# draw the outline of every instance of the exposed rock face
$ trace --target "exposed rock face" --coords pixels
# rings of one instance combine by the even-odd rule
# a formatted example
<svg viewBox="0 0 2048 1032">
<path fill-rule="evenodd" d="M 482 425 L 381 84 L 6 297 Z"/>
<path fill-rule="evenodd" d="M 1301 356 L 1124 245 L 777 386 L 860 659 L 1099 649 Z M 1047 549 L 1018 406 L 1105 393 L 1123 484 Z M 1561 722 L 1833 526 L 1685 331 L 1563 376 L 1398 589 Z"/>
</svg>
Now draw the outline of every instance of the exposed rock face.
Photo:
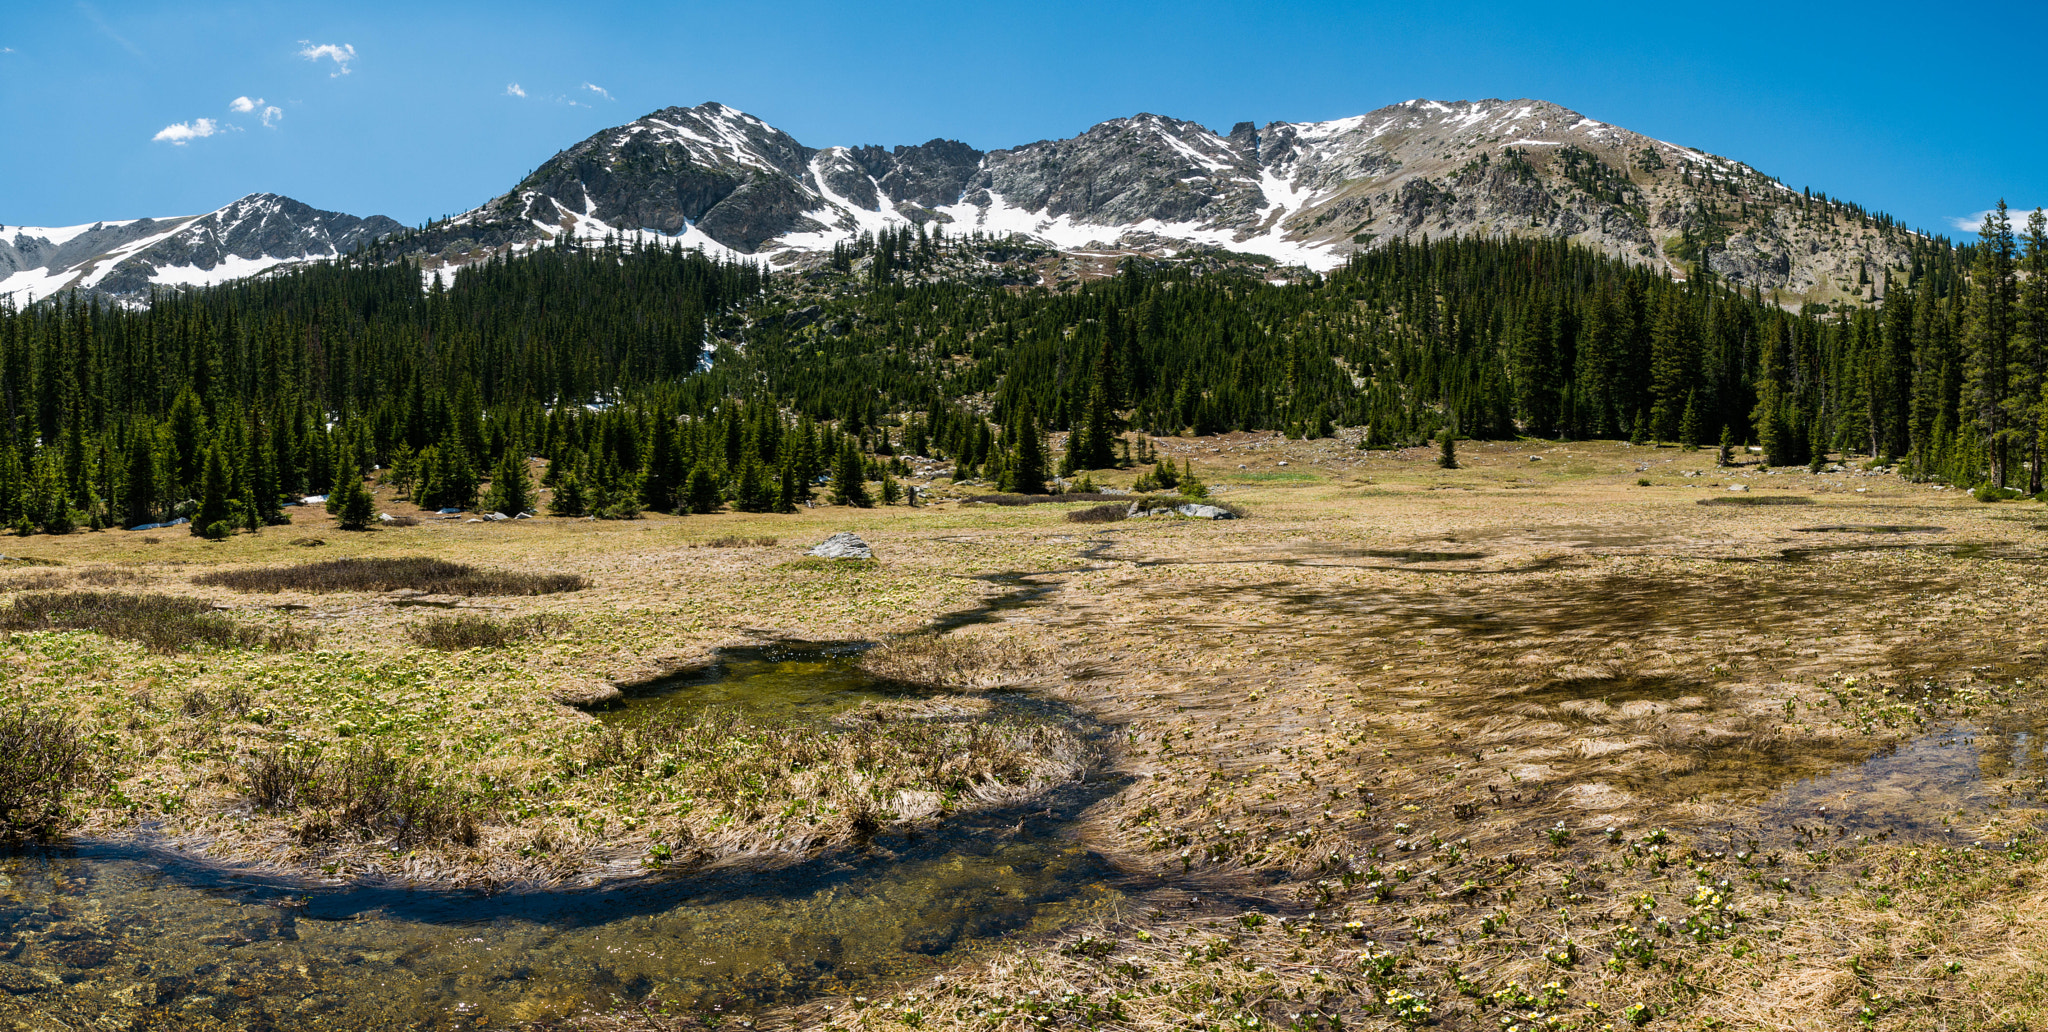
<svg viewBox="0 0 2048 1032">
<path fill-rule="evenodd" d="M 404 227 L 382 215 L 366 218 L 315 209 L 298 201 L 273 194 L 251 194 L 207 215 L 110 223 L 47 230 L 19 227 L 0 228 L 0 295 L 22 302 L 74 288 L 123 299 L 139 299 L 156 287 L 207 285 L 290 265 L 335 257 Z"/>
<path fill-rule="evenodd" d="M 1886 271 L 1908 267 L 1907 238 L 1840 204 L 1816 203 L 1739 162 L 1650 138 L 1539 100 L 1414 101 L 1327 123 L 1239 122 L 1225 136 L 1193 123 L 1148 113 L 1104 122 L 1075 136 L 986 152 L 943 138 L 915 146 L 810 147 L 755 117 L 718 103 L 668 108 L 594 135 L 559 153 L 501 197 L 405 239 L 405 255 L 432 271 L 563 236 L 592 240 L 619 234 L 800 267 L 863 233 L 915 225 L 1008 238 L 1071 252 L 1107 249 L 1163 255 L 1218 248 L 1326 270 L 1388 240 L 1465 236 L 1562 238 L 1683 276 L 1707 270 L 1739 286 L 1780 292 L 1783 301 L 1881 297 Z M 205 216 L 41 230 L 0 229 L 0 294 L 20 300 L 74 287 L 134 298 L 153 286 L 209 283 L 334 254 L 403 228 L 391 220 L 318 211 L 286 198 L 259 193 Z"/>
<path fill-rule="evenodd" d="M 866 542 L 851 532 L 838 532 L 829 537 L 823 542 L 809 550 L 807 555 L 815 557 L 837 559 L 874 559 L 872 550 Z"/>
<path fill-rule="evenodd" d="M 1163 255 L 1205 246 L 1266 255 L 1283 263 L 1328 268 L 1387 240 L 1464 235 L 1560 237 L 1682 275 L 1703 267 L 1736 283 L 1821 299 L 1870 294 L 1882 268 L 1907 262 L 1906 242 L 1838 206 L 1814 204 L 1743 164 L 1630 132 L 1538 100 L 1451 102 L 1416 100 L 1328 123 L 1237 123 L 1226 136 L 1194 123 L 1152 114 L 1109 120 L 1074 137 L 985 152 L 949 139 L 908 146 L 810 149 L 760 120 L 720 104 L 667 109 L 592 137 L 559 154 L 511 192 L 414 240 L 421 255 L 460 262 L 504 244 L 573 234 L 648 233 L 717 251 L 794 264 L 860 234 L 891 226 L 940 225 L 952 234 L 978 231 L 1070 250 L 1106 247 Z"/>
</svg>

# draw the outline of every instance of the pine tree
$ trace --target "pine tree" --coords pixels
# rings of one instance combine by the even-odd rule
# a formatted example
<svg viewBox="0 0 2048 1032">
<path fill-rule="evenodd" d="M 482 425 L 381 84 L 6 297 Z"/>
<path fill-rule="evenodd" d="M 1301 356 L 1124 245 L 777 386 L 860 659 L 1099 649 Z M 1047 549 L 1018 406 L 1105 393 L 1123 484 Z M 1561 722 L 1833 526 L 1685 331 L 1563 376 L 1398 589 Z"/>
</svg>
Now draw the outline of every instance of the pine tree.
<svg viewBox="0 0 2048 1032">
<path fill-rule="evenodd" d="M 123 521 L 125 526 L 133 527 L 157 522 L 155 493 L 158 476 L 152 433 L 146 428 L 139 428 L 131 434 L 127 456 L 125 488 L 123 502 Z"/>
<path fill-rule="evenodd" d="M 572 469 L 558 478 L 557 485 L 550 501 L 549 510 L 550 515 L 565 517 L 579 517 L 587 514 L 587 502 L 581 480 Z"/>
<path fill-rule="evenodd" d="M 1455 434 L 1451 428 L 1447 427 L 1439 432 L 1438 440 L 1440 451 L 1436 464 L 1441 468 L 1449 470 L 1460 468 L 1456 457 Z"/>
<path fill-rule="evenodd" d="M 1682 417 L 1679 422 L 1678 437 L 1683 449 L 1687 451 L 1696 451 L 1700 447 L 1702 431 L 1698 409 L 1697 391 L 1690 391 L 1687 395 Z"/>
<path fill-rule="evenodd" d="M 515 447 L 506 446 L 494 471 L 490 488 L 484 504 L 485 509 L 513 516 L 534 510 L 535 495 L 527 462 Z"/>
<path fill-rule="evenodd" d="M 684 494 L 688 511 L 697 514 L 708 514 L 717 512 L 722 506 L 724 501 L 716 479 L 706 467 L 700 463 L 691 469 L 687 478 Z"/>
<path fill-rule="evenodd" d="M 1046 494 L 1047 457 L 1044 439 L 1032 412 L 1027 407 L 1019 421 L 1014 455 L 1008 472 L 1009 490 L 1025 494 Z"/>
<path fill-rule="evenodd" d="M 778 513 L 792 513 L 796 511 L 799 494 L 798 476 L 795 465 L 796 461 L 794 454 L 785 449 L 778 471 L 777 487 L 773 510 Z M 808 491 L 802 493 L 807 497 Z"/>
<path fill-rule="evenodd" d="M 229 495 L 230 485 L 227 464 L 219 447 L 205 450 L 198 509 L 193 514 L 189 528 L 191 535 L 220 540 L 229 537 L 236 523 Z"/>
<path fill-rule="evenodd" d="M 866 508 L 874 504 L 865 487 L 864 470 L 861 456 L 853 440 L 849 437 L 842 444 L 834 469 L 830 487 L 832 504 Z"/>
<path fill-rule="evenodd" d="M 344 447 L 335 465 L 335 481 L 328 495 L 326 505 L 327 511 L 335 518 L 338 530 L 365 531 L 376 517 L 374 499 L 364 486 L 360 466 L 352 448 Z"/>
</svg>

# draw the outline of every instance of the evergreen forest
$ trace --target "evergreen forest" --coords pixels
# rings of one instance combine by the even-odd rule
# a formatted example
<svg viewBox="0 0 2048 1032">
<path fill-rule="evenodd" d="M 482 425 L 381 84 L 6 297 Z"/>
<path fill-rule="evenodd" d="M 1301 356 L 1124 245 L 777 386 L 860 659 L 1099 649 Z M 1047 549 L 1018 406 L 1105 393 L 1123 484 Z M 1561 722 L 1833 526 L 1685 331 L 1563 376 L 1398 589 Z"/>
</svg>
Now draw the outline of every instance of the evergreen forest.
<svg viewBox="0 0 2048 1032">
<path fill-rule="evenodd" d="M 469 266 L 447 287 L 370 249 L 343 261 L 197 291 L 163 293 L 135 309 L 68 295 L 0 314 L 0 520 L 20 534 L 189 520 L 193 533 L 217 536 L 288 521 L 288 501 L 323 494 L 347 527 L 375 519 L 362 479 L 372 472 L 423 507 L 630 517 L 640 512 L 789 511 L 815 498 L 855 506 L 915 499 L 899 486 L 907 455 L 934 457 L 1009 491 L 1045 492 L 1052 477 L 1134 462 L 1129 436 L 1267 430 L 1315 438 L 1358 427 L 1361 448 L 1413 445 L 1435 438 L 1624 438 L 1689 447 L 1757 443 L 1772 466 L 1864 456 L 1922 479 L 2039 493 L 2048 407 L 2048 232 L 2038 211 L 2018 227 L 2002 206 L 1968 245 L 1923 238 L 1907 268 L 1884 271 L 1882 306 L 1791 312 L 1701 274 L 1682 281 L 1562 241 L 1466 239 L 1384 245 L 1329 273 L 1280 279 L 1253 261 L 1124 261 L 1115 277 L 1053 291 L 999 273 L 1029 248 L 913 230 L 886 232 L 836 250 L 822 269 L 795 277 L 647 244 L 554 245 Z M 541 486 L 528 481 L 532 457 L 546 459 Z"/>
</svg>

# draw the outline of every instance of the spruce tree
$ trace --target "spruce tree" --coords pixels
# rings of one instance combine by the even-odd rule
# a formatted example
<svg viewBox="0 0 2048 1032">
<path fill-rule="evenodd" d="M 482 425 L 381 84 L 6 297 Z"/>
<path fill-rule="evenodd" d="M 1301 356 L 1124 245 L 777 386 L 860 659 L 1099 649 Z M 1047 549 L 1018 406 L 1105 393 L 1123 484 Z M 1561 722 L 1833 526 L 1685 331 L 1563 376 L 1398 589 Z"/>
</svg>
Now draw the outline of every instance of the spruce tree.
<svg viewBox="0 0 2048 1032">
<path fill-rule="evenodd" d="M 1047 458 L 1044 439 L 1033 414 L 1027 407 L 1017 425 L 1017 437 L 1010 467 L 1008 471 L 1009 490 L 1025 494 L 1046 494 Z"/>
<path fill-rule="evenodd" d="M 572 470 L 559 476 L 556 487 L 550 501 L 549 510 L 550 515 L 565 517 L 579 517 L 587 514 L 587 503 L 581 479 Z"/>
<path fill-rule="evenodd" d="M 217 540 L 228 538 L 236 524 L 229 494 L 230 486 L 227 465 L 220 447 L 205 449 L 198 507 L 191 518 L 189 530 L 192 535 Z"/>
<path fill-rule="evenodd" d="M 1440 449 L 1437 465 L 1444 469 L 1460 469 L 1456 456 L 1455 441 L 1455 434 L 1451 428 L 1446 427 L 1439 434 L 1438 441 Z"/>
<path fill-rule="evenodd" d="M 1702 431 L 1698 409 L 1697 391 L 1688 392 L 1682 416 L 1679 422 L 1678 439 L 1685 451 L 1696 451 L 1700 447 Z"/>
<path fill-rule="evenodd" d="M 830 489 L 831 504 L 866 508 L 874 505 L 865 486 L 862 458 L 853 439 L 849 438 L 842 443 L 837 460 L 834 465 Z"/>
<path fill-rule="evenodd" d="M 364 486 L 360 468 L 352 448 L 346 448 L 339 454 L 335 467 L 335 481 L 327 497 L 326 509 L 336 520 L 338 530 L 365 531 L 376 517 L 374 499 Z"/>
<path fill-rule="evenodd" d="M 723 504 L 723 498 L 715 476 L 700 462 L 690 470 L 684 490 L 685 506 L 690 513 L 707 514 L 718 512 Z"/>
<path fill-rule="evenodd" d="M 484 505 L 486 509 L 514 516 L 534 510 L 534 492 L 527 461 L 517 448 L 508 445 L 504 450 L 494 471 L 491 485 Z"/>
</svg>

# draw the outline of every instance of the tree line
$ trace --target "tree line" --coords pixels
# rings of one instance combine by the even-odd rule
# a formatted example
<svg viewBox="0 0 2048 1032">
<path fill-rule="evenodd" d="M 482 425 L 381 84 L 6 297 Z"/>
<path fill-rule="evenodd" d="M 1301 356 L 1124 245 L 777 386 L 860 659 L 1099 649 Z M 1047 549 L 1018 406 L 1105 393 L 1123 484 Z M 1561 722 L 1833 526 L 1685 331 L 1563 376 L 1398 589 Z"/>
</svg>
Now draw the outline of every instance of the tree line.
<svg viewBox="0 0 2048 1032">
<path fill-rule="evenodd" d="M 119 307 L 72 295 L 0 314 L 0 520 L 22 533 L 190 519 L 197 534 L 279 523 L 299 495 L 352 494 L 369 471 L 428 508 L 538 509 L 543 486 L 556 513 L 627 517 L 642 511 L 792 510 L 823 486 L 848 505 L 902 499 L 905 454 L 950 461 L 956 480 L 982 477 L 1007 490 L 1043 491 L 1050 477 L 1144 460 L 1126 435 L 1271 430 L 1312 438 L 1355 426 L 1366 448 L 1414 444 L 1442 435 L 1756 442 L 1777 466 L 1860 453 L 1932 480 L 2041 489 L 2039 457 L 2048 416 L 2048 235 L 2038 211 L 2020 231 L 2001 206 L 1970 245 L 1918 238 L 1908 265 L 1878 270 L 1883 306 L 1790 311 L 1699 274 L 1685 281 L 1555 240 L 1392 241 L 1329 273 L 1270 280 L 1271 269 L 1226 255 L 1176 262 L 1127 259 L 1114 277 L 1061 290 L 942 270 L 1011 254 L 992 241 L 903 232 L 844 248 L 824 264 L 826 287 L 671 247 L 560 244 L 467 267 L 450 285 L 413 267 L 358 258 Z M 539 485 L 528 476 L 529 458 L 546 460 Z"/>
</svg>

